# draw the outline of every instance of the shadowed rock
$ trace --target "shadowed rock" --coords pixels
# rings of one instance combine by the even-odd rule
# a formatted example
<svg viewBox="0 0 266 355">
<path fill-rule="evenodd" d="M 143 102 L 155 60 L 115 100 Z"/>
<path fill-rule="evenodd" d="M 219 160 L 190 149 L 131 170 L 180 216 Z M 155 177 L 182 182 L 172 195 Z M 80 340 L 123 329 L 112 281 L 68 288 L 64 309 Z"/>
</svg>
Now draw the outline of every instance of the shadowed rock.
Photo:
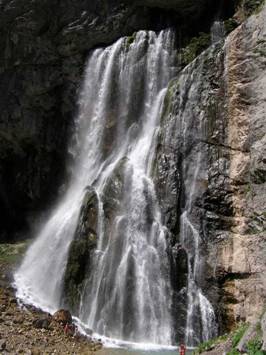
<svg viewBox="0 0 266 355">
<path fill-rule="evenodd" d="M 90 266 L 92 254 L 97 245 L 97 234 L 98 212 L 98 200 L 96 192 L 93 188 L 89 187 L 85 195 L 80 214 L 78 226 L 76 230 L 74 239 L 71 244 L 64 278 L 64 290 L 62 296 L 63 301 L 74 313 L 77 312 L 80 299 L 87 272 Z"/>
</svg>

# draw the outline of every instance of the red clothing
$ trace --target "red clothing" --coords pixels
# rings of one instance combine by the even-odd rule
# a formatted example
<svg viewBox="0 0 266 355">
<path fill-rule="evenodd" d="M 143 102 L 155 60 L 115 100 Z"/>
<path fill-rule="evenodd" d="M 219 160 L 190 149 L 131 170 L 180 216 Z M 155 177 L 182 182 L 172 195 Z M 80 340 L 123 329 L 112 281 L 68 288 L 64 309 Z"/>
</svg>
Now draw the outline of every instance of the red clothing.
<svg viewBox="0 0 266 355">
<path fill-rule="evenodd" d="M 185 345 L 181 345 L 179 350 L 179 354 L 181 355 L 185 355 L 186 351 L 186 349 Z"/>
<path fill-rule="evenodd" d="M 64 333 L 67 334 L 68 334 L 68 333 L 70 329 L 68 324 L 66 324 L 64 328 Z"/>
</svg>

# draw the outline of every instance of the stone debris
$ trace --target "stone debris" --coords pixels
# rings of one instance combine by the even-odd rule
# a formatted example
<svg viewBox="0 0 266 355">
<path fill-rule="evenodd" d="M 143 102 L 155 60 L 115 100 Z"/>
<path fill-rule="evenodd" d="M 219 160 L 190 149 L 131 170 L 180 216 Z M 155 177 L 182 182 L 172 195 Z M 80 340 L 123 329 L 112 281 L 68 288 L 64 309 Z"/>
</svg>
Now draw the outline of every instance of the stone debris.
<svg viewBox="0 0 266 355">
<path fill-rule="evenodd" d="M 78 333 L 74 337 L 73 334 L 65 334 L 63 326 L 67 323 L 72 324 L 72 315 L 66 310 L 59 310 L 53 316 L 31 306 L 19 307 L 15 298 L 13 289 L 7 290 L 3 287 L 0 287 L 0 309 L 5 311 L 1 312 L 0 323 L 0 354 L 22 354 L 26 355 L 57 354 L 67 355 L 70 354 L 90 354 L 101 349 L 102 344 Z M 5 305 L 9 305 L 7 309 Z"/>
<path fill-rule="evenodd" d="M 6 341 L 3 339 L 1 339 L 0 342 L 0 349 L 1 351 L 5 350 L 6 346 Z"/>
<path fill-rule="evenodd" d="M 62 325 L 66 325 L 68 323 L 72 323 L 72 317 L 69 311 L 67 310 L 61 309 L 56 312 L 55 312 L 53 316 L 53 320 L 59 323 L 62 323 Z"/>
</svg>

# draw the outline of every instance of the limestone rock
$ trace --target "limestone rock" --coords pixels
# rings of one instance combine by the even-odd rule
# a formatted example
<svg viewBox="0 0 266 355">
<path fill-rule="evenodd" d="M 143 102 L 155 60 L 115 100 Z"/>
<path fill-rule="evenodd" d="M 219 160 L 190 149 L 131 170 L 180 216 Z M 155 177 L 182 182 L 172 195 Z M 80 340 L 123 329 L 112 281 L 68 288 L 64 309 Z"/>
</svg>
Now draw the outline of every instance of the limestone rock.
<svg viewBox="0 0 266 355">
<path fill-rule="evenodd" d="M 154 169 L 157 192 L 163 213 L 164 222 L 169 230 L 169 241 L 172 247 L 175 243 L 179 243 L 180 229 L 180 216 L 187 200 L 193 200 L 189 218 L 199 233 L 199 247 L 201 258 L 201 273 L 196 282 L 204 290 L 215 309 L 222 332 L 232 330 L 239 321 L 253 321 L 261 312 L 266 301 L 265 283 L 266 275 L 266 263 L 265 258 L 266 246 L 265 223 L 265 112 L 266 92 L 265 69 L 266 5 L 259 13 L 251 17 L 243 24 L 230 34 L 225 43 L 218 43 L 205 51 L 193 62 L 187 66 L 169 86 L 165 99 Z M 191 182 L 197 166 L 198 174 L 195 189 L 191 189 Z M 175 276 L 175 268 L 173 262 L 171 273 Z M 196 165 L 200 154 L 200 165 Z"/>
<path fill-rule="evenodd" d="M 68 323 L 72 323 L 72 318 L 71 314 L 68 310 L 62 309 L 61 309 L 56 312 L 55 312 L 53 316 L 53 320 L 57 322 L 58 323 L 62 323 L 62 325 L 66 325 Z"/>
</svg>

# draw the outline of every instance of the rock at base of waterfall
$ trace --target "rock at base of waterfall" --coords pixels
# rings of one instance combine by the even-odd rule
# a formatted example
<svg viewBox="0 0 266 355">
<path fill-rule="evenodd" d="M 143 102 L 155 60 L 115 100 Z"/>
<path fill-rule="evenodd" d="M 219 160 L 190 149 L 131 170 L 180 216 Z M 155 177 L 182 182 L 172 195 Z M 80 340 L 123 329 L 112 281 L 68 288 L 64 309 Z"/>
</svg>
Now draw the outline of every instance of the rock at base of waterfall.
<svg viewBox="0 0 266 355">
<path fill-rule="evenodd" d="M 41 318 L 37 319 L 32 322 L 33 326 L 37 329 L 46 329 L 46 330 L 50 329 L 50 325 L 52 320 L 52 318 L 48 316 L 49 317 Z"/>
<path fill-rule="evenodd" d="M 92 253 L 96 247 L 97 243 L 98 204 L 98 200 L 96 192 L 92 187 L 88 187 L 83 202 L 81 209 L 79 220 L 74 239 L 70 245 L 69 254 L 64 280 L 63 305 L 70 309 L 72 313 L 76 313 L 77 311 L 80 298 L 80 290 L 82 289 L 86 274 L 90 267 Z"/>
<path fill-rule="evenodd" d="M 56 312 L 55 312 L 53 316 L 53 320 L 64 325 L 66 325 L 68 323 L 72 323 L 72 318 L 71 313 L 67 310 L 61 309 Z"/>
<path fill-rule="evenodd" d="M 117 164 L 113 172 L 108 178 L 104 189 L 103 198 L 103 206 L 105 214 L 108 224 L 108 231 L 111 227 L 110 226 L 117 212 L 121 207 L 121 200 L 125 182 L 124 179 L 124 173 L 128 159 L 127 157 L 123 157 Z"/>
</svg>

